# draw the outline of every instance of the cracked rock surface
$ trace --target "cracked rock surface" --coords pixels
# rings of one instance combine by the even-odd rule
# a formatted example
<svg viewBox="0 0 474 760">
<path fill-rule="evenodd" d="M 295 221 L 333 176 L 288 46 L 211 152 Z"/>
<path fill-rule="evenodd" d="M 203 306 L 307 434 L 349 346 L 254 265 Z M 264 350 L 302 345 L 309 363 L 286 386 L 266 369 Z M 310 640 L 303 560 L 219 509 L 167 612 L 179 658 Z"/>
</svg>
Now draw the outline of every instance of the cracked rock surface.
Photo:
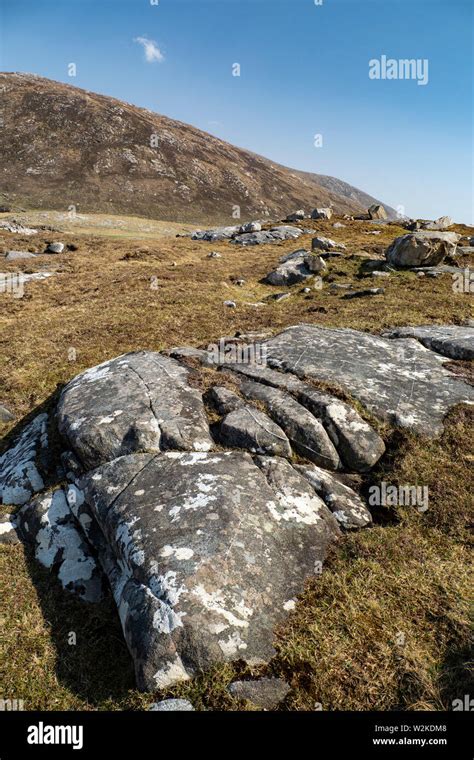
<svg viewBox="0 0 474 760">
<path fill-rule="evenodd" d="M 330 545 L 345 531 L 368 527 L 372 519 L 362 497 L 345 483 L 358 481 L 350 473 L 368 472 L 384 454 L 385 443 L 362 407 L 381 419 L 427 435 L 440 434 L 444 416 L 453 404 L 474 400 L 473 388 L 443 367 L 447 357 L 464 355 L 472 330 L 460 333 L 449 328 L 425 328 L 413 337 L 380 337 L 360 332 L 298 325 L 264 341 L 267 364 L 233 363 L 214 364 L 205 350 L 172 349 L 169 353 L 137 352 L 121 356 L 80 374 L 65 387 L 54 409 L 29 421 L 0 458 L 0 502 L 22 508 L 0 522 L 0 542 L 29 542 L 38 561 L 57 575 L 64 588 L 88 602 L 99 601 L 107 584 L 115 601 L 140 688 L 152 691 L 186 679 L 220 662 L 243 660 L 250 664 L 265 663 L 273 656 L 273 631 L 292 609 L 308 578 L 319 572 Z M 185 364 L 199 359 L 215 382 L 202 398 L 197 373 Z M 48 455 L 47 424 L 58 438 Z M 335 385 L 346 393 L 344 401 L 327 389 Z M 445 357 L 420 343 L 439 349 L 441 339 Z M 225 386 L 225 378 L 232 380 L 232 391 Z"/>
</svg>

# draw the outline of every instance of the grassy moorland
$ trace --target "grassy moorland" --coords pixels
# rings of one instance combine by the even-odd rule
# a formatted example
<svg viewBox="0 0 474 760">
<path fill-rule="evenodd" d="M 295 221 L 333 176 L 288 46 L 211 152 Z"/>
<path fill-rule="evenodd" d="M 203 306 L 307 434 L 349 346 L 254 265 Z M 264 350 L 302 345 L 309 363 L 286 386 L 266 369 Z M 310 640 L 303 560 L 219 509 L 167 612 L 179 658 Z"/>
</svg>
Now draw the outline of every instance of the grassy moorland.
<svg viewBox="0 0 474 760">
<path fill-rule="evenodd" d="M 395 225 L 381 226 L 379 235 L 371 235 L 374 225 L 344 220 L 345 229 L 334 229 L 331 222 L 304 222 L 322 234 L 347 244 L 346 256 L 329 260 L 322 288 L 305 295 L 299 285 L 291 288 L 292 296 L 281 303 L 263 300 L 277 289 L 258 282 L 285 252 L 310 245 L 310 234 L 295 242 L 244 249 L 227 243 L 202 243 L 174 235 L 190 228 L 123 217 L 94 219 L 91 214 L 76 227 L 55 218 L 59 232 L 43 231 L 29 238 L 0 231 L 0 249 L 43 251 L 46 241 L 58 240 L 78 246 L 76 251 L 22 262 L 3 263 L 2 272 L 54 270 L 55 277 L 26 285 L 22 299 L 0 293 L 0 401 L 15 414 L 15 422 L 0 426 L 0 453 L 24 418 L 51 399 L 60 387 L 81 370 L 129 350 L 144 349 L 160 350 L 175 345 L 206 345 L 224 335 L 261 329 L 274 331 L 301 321 L 332 327 L 350 327 L 373 332 L 395 325 L 438 323 L 460 324 L 471 316 L 471 295 L 453 292 L 451 275 L 423 279 L 410 272 L 398 272 L 380 281 L 363 276 L 360 268 L 365 258 L 381 257 L 387 244 L 405 231 Z M 373 481 L 428 484 L 430 504 L 425 514 L 409 508 L 377 509 L 373 528 L 345 536 L 334 549 L 320 578 L 309 583 L 294 612 L 275 634 L 276 656 L 268 668 L 252 671 L 285 676 L 292 687 L 283 710 L 450 709 L 452 700 L 472 692 L 469 615 L 471 564 L 468 530 L 472 520 L 473 411 L 462 405 L 450 413 L 443 437 L 434 441 L 386 429 L 387 454 L 373 472 L 359 483 L 362 490 Z M 23 699 L 25 709 L 142 709 L 154 699 L 135 690 L 132 668 L 113 603 L 95 607 L 76 601 L 20 546 L 0 547 L 1 614 L 0 619 L 0 679 L 3 698 Z M 165 693 L 190 697 L 197 709 L 237 709 L 244 707 L 229 696 L 225 686 L 238 674 L 250 674 L 248 667 L 224 666 Z M 386 294 L 363 299 L 342 300 L 342 291 L 331 292 L 330 283 L 353 283 L 359 288 L 383 286 Z M 467 377 L 473 369 L 464 362 L 457 369 Z M 29 215 L 27 222 L 54 224 Z M 236 301 L 235 310 L 223 306 L 224 300 Z M 465 236 L 470 230 L 457 224 L 454 229 Z M 76 632 L 76 645 L 67 643 L 71 631 Z M 209 251 L 219 251 L 221 258 L 208 258 Z"/>
</svg>

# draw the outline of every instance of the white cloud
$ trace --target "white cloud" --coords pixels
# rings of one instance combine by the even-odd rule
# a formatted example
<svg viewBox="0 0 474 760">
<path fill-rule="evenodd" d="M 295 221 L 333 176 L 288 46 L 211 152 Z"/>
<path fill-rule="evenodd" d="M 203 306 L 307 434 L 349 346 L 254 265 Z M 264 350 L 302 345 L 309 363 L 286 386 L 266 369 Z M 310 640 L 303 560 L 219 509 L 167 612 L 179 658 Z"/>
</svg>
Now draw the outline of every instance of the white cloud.
<svg viewBox="0 0 474 760">
<path fill-rule="evenodd" d="M 164 55 L 159 48 L 156 43 L 156 42 L 145 37 L 141 36 L 142 37 L 136 37 L 133 41 L 138 43 L 143 46 L 145 53 L 145 57 L 146 61 L 150 63 L 155 62 L 162 62 L 164 59 Z"/>
</svg>

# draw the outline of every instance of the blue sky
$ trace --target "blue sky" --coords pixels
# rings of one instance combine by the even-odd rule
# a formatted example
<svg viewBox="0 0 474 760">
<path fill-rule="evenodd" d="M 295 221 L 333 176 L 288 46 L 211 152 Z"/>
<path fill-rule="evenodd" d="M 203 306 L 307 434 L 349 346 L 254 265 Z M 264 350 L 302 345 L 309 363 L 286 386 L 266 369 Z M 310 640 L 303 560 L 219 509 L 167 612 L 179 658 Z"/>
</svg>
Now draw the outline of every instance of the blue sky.
<svg viewBox="0 0 474 760">
<path fill-rule="evenodd" d="M 3 71 L 27 71 L 116 97 L 197 126 L 228 141 L 295 168 L 339 177 L 413 216 L 431 218 L 448 213 L 459 221 L 473 222 L 473 80 L 473 0 L 323 0 L 319 6 L 312 0 L 161 0 L 154 6 L 151 0 L 1 0 L 0 66 Z M 369 79 L 369 61 L 384 55 L 391 59 L 428 59 L 428 83 L 424 86 L 411 79 Z M 156 42 L 155 60 L 146 61 L 144 45 L 135 39 L 142 38 Z M 68 76 L 68 63 L 76 63 L 77 77 Z M 240 77 L 232 76 L 232 64 L 240 63 Z M 314 147 L 315 134 L 322 134 L 322 147 Z"/>
</svg>

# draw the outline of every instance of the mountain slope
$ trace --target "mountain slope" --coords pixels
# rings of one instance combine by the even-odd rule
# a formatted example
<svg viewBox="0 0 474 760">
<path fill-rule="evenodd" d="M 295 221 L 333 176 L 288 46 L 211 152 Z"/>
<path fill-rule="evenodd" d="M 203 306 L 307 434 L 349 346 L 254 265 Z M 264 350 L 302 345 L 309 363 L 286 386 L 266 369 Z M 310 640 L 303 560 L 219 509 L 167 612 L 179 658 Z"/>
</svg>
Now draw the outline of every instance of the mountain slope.
<svg viewBox="0 0 474 760">
<path fill-rule="evenodd" d="M 79 211 L 136 214 L 158 219 L 203 222 L 231 221 L 237 205 L 242 219 L 281 216 L 298 208 L 331 205 L 337 213 L 364 211 L 376 199 L 341 181 L 330 177 L 289 169 L 248 151 L 233 146 L 193 127 L 118 100 L 29 74 L 1 73 L 0 88 L 4 94 L 2 140 L 0 151 L 1 190 L 3 201 L 29 208 L 67 209 L 72 205 Z"/>
</svg>

